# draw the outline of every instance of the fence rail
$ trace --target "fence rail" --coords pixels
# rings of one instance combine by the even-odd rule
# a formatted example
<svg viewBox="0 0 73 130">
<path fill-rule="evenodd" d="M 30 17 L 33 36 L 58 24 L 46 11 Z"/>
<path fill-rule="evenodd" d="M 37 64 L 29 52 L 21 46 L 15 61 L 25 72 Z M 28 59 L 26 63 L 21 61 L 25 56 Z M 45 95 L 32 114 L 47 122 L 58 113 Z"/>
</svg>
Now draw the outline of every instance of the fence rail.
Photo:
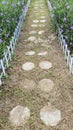
<svg viewBox="0 0 73 130">
<path fill-rule="evenodd" d="M 15 31 L 11 39 L 9 47 L 8 45 L 7 48 L 3 55 L 3 57 L 4 58 L 0 59 L 0 84 L 1 86 L 1 81 L 2 77 L 6 75 L 6 70 L 9 66 L 9 63 L 12 59 L 12 57 L 14 53 L 15 47 L 19 37 L 22 24 L 25 18 L 26 14 L 28 10 L 29 5 L 31 0 L 28 0 L 28 1 L 22 14 L 19 19 L 19 21 L 15 29 Z"/>
<path fill-rule="evenodd" d="M 57 31 L 59 42 L 60 45 L 62 49 L 64 54 L 65 54 L 65 58 L 67 62 L 67 66 L 68 66 L 71 74 L 73 74 L 73 58 L 70 54 L 70 49 L 69 51 L 68 46 L 69 45 L 65 44 L 65 39 L 64 39 L 62 34 L 61 31 L 61 30 L 57 24 Z M 50 11 L 51 17 L 53 20 L 52 14 L 53 16 L 52 11 L 53 9 L 49 0 L 47 0 L 48 7 Z"/>
</svg>

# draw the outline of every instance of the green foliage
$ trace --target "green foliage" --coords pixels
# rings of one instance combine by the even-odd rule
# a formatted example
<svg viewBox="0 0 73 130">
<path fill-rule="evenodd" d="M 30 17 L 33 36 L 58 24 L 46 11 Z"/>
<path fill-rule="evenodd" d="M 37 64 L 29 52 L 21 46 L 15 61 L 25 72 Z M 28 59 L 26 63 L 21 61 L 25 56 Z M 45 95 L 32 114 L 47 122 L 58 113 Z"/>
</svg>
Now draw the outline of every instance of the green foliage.
<svg viewBox="0 0 73 130">
<path fill-rule="evenodd" d="M 59 26 L 61 29 L 63 35 L 67 44 L 68 44 L 68 46 L 72 51 L 73 45 L 73 14 L 72 16 L 73 12 L 73 0 L 50 0 L 51 3 L 53 8 L 53 16 L 51 16 L 55 18 L 54 19 L 55 26 L 58 25 L 59 25 Z"/>
<path fill-rule="evenodd" d="M 7 45 L 9 45 L 10 40 L 14 32 L 16 26 L 19 20 L 19 18 L 22 13 L 23 9 L 24 9 L 27 2 L 27 0 L 0 0 L 0 59 L 2 56 L 3 52 Z"/>
</svg>

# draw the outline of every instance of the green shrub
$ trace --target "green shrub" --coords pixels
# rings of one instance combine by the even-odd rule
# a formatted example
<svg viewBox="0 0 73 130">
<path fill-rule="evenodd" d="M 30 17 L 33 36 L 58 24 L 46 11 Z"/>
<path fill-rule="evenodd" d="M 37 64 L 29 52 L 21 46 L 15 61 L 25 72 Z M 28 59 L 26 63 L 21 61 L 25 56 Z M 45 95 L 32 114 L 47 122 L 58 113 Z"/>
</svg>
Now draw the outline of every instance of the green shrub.
<svg viewBox="0 0 73 130">
<path fill-rule="evenodd" d="M 68 44 L 68 46 L 72 51 L 73 47 L 73 0 L 50 0 L 51 3 L 53 8 L 53 14 L 55 26 L 58 25 L 59 25 L 59 26 L 61 29 L 63 35 L 67 44 Z"/>
<path fill-rule="evenodd" d="M 19 20 L 19 18 L 22 13 L 23 9 L 24 9 L 27 2 L 27 0 L 0 0 L 0 59 L 2 56 L 3 52 L 7 45 L 9 45 L 10 40 L 14 32 L 16 26 Z"/>
</svg>

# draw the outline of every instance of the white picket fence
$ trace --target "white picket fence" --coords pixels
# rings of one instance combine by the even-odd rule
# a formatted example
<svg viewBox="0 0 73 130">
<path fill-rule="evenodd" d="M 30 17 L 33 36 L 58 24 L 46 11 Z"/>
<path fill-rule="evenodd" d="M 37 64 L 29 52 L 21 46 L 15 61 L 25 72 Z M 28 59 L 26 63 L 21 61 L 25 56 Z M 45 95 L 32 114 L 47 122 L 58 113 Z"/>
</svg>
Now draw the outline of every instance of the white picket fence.
<svg viewBox="0 0 73 130">
<path fill-rule="evenodd" d="M 10 42 L 10 43 L 9 47 L 8 45 L 6 51 L 4 52 L 3 57 L 4 58 L 0 59 L 0 83 L 2 78 L 2 77 L 6 75 L 6 69 L 7 69 L 9 65 L 9 61 L 13 60 L 12 59 L 12 57 L 14 53 L 15 47 L 19 37 L 22 24 L 25 18 L 26 14 L 28 10 L 29 5 L 31 0 L 28 0 L 27 4 L 21 16 L 20 15 L 19 21 L 16 28 L 15 29 L 14 36 L 13 34 L 12 38 Z"/>
<path fill-rule="evenodd" d="M 68 66 L 71 74 L 73 74 L 73 58 L 70 54 L 70 50 L 68 48 L 67 44 L 63 44 L 65 43 L 65 38 L 64 40 L 63 36 L 61 32 L 61 28 L 60 30 L 59 26 L 57 26 L 58 35 L 59 43 L 62 49 L 64 54 L 65 54 L 65 58 L 67 62 L 67 66 Z M 52 15 L 53 17 L 52 11 L 53 9 L 49 0 L 47 0 L 47 3 L 50 11 L 51 17 L 52 18 L 53 18 Z"/>
</svg>

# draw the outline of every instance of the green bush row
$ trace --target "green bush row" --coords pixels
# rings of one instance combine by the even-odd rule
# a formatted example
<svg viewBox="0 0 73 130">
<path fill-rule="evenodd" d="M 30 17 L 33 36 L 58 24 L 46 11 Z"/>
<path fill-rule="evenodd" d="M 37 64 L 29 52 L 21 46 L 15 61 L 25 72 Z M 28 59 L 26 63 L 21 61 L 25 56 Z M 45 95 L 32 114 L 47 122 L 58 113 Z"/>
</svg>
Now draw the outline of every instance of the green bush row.
<svg viewBox="0 0 73 130">
<path fill-rule="evenodd" d="M 73 0 L 50 0 L 51 4 L 53 8 L 53 12 L 52 17 L 54 18 L 54 22 L 55 26 L 58 25 L 59 25 L 59 26 L 61 29 L 61 31 L 64 37 L 66 42 L 63 44 L 67 44 L 69 48 L 71 51 L 72 53 L 73 47 Z"/>
<path fill-rule="evenodd" d="M 15 30 L 15 28 L 19 20 L 19 18 L 22 13 L 23 9 L 24 9 L 27 2 L 27 0 L 0 0 L 0 58 L 2 58 L 3 53 L 6 48 L 7 45 L 9 45 L 10 40 Z"/>
</svg>

